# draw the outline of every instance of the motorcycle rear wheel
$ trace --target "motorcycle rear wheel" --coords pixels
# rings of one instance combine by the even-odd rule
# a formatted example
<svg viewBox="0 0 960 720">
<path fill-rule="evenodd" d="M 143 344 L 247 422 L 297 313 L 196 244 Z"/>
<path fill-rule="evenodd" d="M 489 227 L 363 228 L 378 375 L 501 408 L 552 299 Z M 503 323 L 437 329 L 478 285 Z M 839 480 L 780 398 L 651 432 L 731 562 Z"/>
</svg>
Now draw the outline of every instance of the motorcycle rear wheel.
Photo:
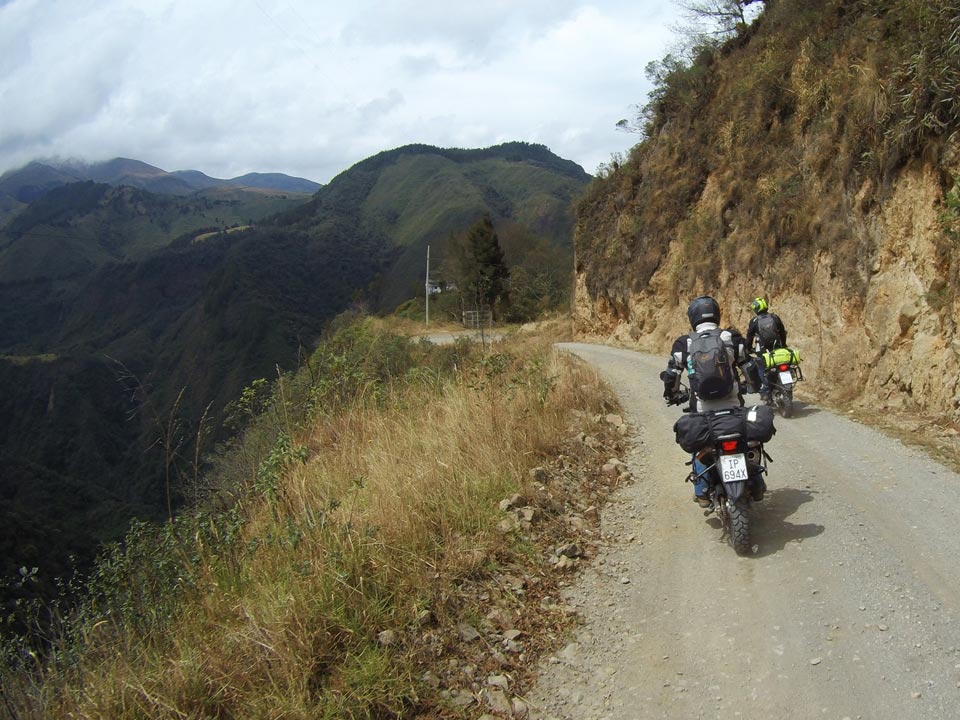
<svg viewBox="0 0 960 720">
<path fill-rule="evenodd" d="M 747 510 L 747 500 L 744 496 L 735 502 L 725 501 L 727 528 L 731 543 L 737 555 L 747 555 L 751 550 L 749 520 Z"/>
<path fill-rule="evenodd" d="M 789 418 L 793 413 L 793 401 L 792 390 L 782 392 L 782 414 L 784 418 Z"/>
</svg>

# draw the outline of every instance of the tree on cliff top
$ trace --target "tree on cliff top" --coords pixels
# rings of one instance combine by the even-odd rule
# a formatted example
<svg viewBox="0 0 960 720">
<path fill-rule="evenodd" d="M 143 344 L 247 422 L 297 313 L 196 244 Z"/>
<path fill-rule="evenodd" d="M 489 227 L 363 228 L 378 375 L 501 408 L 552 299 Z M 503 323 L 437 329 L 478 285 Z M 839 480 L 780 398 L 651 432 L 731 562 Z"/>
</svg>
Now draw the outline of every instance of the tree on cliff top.
<svg viewBox="0 0 960 720">
<path fill-rule="evenodd" d="M 748 12 L 748 6 L 760 4 L 765 0 L 676 0 L 676 5 L 683 10 L 683 19 L 687 23 L 676 28 L 679 34 L 692 40 L 694 46 L 709 40 L 722 40 L 738 32 L 749 24 L 755 15 Z"/>
</svg>

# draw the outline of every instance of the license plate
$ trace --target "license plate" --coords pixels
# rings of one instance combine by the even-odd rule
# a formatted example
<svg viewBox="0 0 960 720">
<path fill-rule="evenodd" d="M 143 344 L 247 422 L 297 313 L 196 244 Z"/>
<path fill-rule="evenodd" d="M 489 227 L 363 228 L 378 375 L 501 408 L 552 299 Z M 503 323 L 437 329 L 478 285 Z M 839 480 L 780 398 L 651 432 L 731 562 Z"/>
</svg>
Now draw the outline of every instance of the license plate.
<svg viewBox="0 0 960 720">
<path fill-rule="evenodd" d="M 744 481 L 748 480 L 748 469 L 745 454 L 739 453 L 738 454 L 724 455 L 720 456 L 720 471 L 723 482 L 729 482 Z"/>
<path fill-rule="evenodd" d="M 782 385 L 789 385 L 793 384 L 794 380 L 793 376 L 792 371 L 780 371 L 779 373 L 780 381 Z"/>
</svg>

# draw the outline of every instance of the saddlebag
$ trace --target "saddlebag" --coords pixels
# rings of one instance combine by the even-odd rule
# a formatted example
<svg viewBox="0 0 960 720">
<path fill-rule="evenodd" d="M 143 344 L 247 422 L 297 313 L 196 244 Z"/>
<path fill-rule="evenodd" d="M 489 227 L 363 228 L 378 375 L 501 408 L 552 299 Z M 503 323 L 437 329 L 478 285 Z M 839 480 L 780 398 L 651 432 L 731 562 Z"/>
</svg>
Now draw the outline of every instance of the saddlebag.
<svg viewBox="0 0 960 720">
<path fill-rule="evenodd" d="M 712 446 L 713 438 L 709 421 L 706 414 L 691 412 L 680 417 L 676 422 L 673 427 L 677 444 L 687 453 L 694 453 L 705 447 Z"/>
<path fill-rule="evenodd" d="M 745 434 L 748 441 L 753 441 L 764 443 L 771 440 L 776 431 L 774 424 L 774 411 L 770 406 L 764 405 L 757 405 L 741 409 L 745 411 Z"/>
<path fill-rule="evenodd" d="M 752 356 L 739 365 L 744 381 L 744 390 L 749 393 L 755 393 L 760 391 L 761 387 L 761 382 L 760 371 Z"/>
</svg>

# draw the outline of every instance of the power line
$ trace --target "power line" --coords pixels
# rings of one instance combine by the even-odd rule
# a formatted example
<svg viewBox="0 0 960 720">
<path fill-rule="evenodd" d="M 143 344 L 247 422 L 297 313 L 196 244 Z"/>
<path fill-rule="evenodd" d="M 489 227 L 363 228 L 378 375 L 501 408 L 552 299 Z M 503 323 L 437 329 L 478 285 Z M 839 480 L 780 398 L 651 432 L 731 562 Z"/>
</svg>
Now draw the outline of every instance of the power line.
<svg viewBox="0 0 960 720">
<path fill-rule="evenodd" d="M 252 0 L 261 13 L 270 20 L 275 27 L 289 40 L 320 75 L 324 75 L 323 71 L 313 58 L 309 48 L 305 46 L 302 42 L 285 28 L 276 17 L 270 14 L 262 5 L 259 0 Z M 291 6 L 291 10 L 302 22 L 306 23 L 303 17 L 295 7 Z"/>
</svg>

